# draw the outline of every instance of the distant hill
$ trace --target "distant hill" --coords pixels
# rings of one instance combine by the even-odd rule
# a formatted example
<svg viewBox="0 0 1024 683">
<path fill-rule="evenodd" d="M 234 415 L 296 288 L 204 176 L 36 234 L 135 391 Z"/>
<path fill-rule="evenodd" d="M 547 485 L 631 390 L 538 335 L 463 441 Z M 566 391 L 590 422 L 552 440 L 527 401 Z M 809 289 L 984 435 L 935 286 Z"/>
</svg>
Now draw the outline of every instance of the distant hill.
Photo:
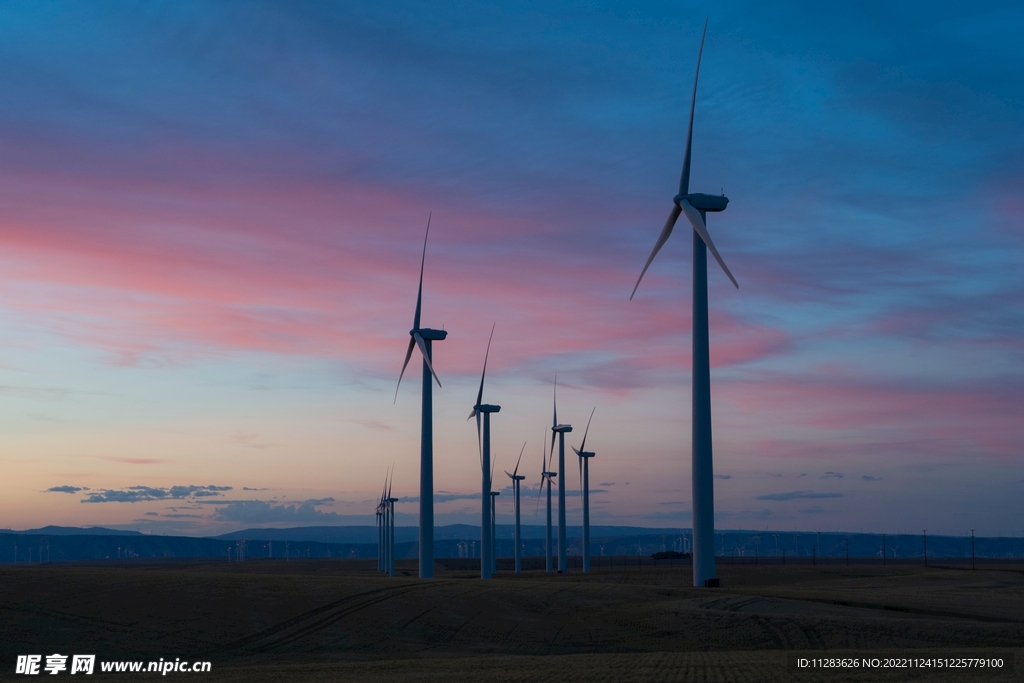
<svg viewBox="0 0 1024 683">
<path fill-rule="evenodd" d="M 137 531 L 127 530 L 117 530 L 100 527 L 89 527 L 85 528 L 58 526 L 50 525 L 36 529 L 30 529 L 22 531 L 10 530 L 0 530 L 0 533 L 20 535 L 64 536 L 73 535 L 112 536 L 139 536 L 144 535 Z"/>
</svg>

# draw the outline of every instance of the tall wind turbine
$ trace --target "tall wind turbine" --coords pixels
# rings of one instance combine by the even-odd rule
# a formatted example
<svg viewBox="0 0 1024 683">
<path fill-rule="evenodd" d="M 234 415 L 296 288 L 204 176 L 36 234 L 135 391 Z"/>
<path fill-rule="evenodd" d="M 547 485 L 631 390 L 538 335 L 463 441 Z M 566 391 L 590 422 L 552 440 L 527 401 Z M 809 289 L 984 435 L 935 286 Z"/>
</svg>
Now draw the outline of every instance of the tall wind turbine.
<svg viewBox="0 0 1024 683">
<path fill-rule="evenodd" d="M 382 557 L 383 561 L 382 572 L 387 574 L 389 572 L 390 558 L 390 544 L 389 540 L 390 518 L 390 507 L 387 501 L 390 482 L 391 472 L 389 467 L 380 503 L 382 511 L 382 534 L 383 548 Z"/>
<path fill-rule="evenodd" d="M 493 337 L 494 326 L 493 324 L 487 347 L 477 399 L 468 419 L 476 418 L 482 480 L 481 507 L 481 579 L 490 579 L 493 572 L 493 541 L 492 530 L 493 500 L 491 495 L 491 479 L 492 471 L 490 447 L 490 414 L 500 412 L 500 405 L 483 404 L 483 390 L 490 344 Z"/>
<path fill-rule="evenodd" d="M 562 473 L 558 487 L 558 570 L 560 574 L 566 572 L 566 559 L 567 541 L 566 534 L 565 473 L 565 444 L 564 440 L 565 434 L 572 431 L 572 426 L 567 424 L 559 424 L 557 420 L 557 376 L 554 383 L 553 401 L 553 413 L 551 449 L 553 454 L 554 443 L 557 435 L 559 447 L 558 472 Z"/>
<path fill-rule="evenodd" d="M 390 577 L 395 577 L 395 559 L 394 555 L 395 549 L 395 523 L 394 504 L 398 499 L 391 496 L 391 484 L 389 481 L 388 490 L 388 496 L 386 499 L 388 510 L 389 526 L 388 533 L 388 573 Z"/>
<path fill-rule="evenodd" d="M 573 448 L 579 458 L 581 470 L 581 485 L 583 497 L 583 573 L 590 573 L 590 539 L 589 516 L 589 459 L 595 456 L 594 452 L 585 452 L 585 444 L 591 420 L 596 409 L 595 406 L 588 421 L 580 448 Z"/>
<path fill-rule="evenodd" d="M 521 573 L 522 569 L 521 562 L 521 545 L 520 522 L 520 482 L 526 478 L 524 475 L 518 475 L 518 468 L 520 464 L 523 452 L 525 451 L 526 444 L 525 441 L 513 473 L 504 472 L 509 476 L 512 481 L 514 500 L 515 521 L 514 536 L 514 543 L 515 573 Z"/>
<path fill-rule="evenodd" d="M 384 534 L 383 513 L 384 504 L 383 502 L 386 490 L 386 480 L 385 485 L 376 507 L 377 532 L 378 538 L 378 572 L 384 572 Z"/>
<path fill-rule="evenodd" d="M 490 491 L 491 509 L 491 525 L 490 529 L 491 547 L 491 554 L 490 561 L 492 574 L 496 572 L 497 545 L 496 540 L 496 498 L 500 495 L 500 491 Z"/>
<path fill-rule="evenodd" d="M 545 570 L 548 574 L 552 572 L 552 505 L 551 494 L 552 478 L 557 476 L 557 472 L 549 471 L 549 455 L 542 440 L 542 472 L 541 487 L 538 493 L 538 499 L 543 491 L 546 482 L 547 489 L 546 527 L 545 536 Z"/>
<path fill-rule="evenodd" d="M 717 586 L 714 553 L 714 525 L 713 478 L 707 280 L 707 249 L 711 252 L 735 287 L 739 287 L 715 246 L 706 228 L 706 213 L 724 211 L 728 203 L 727 197 L 689 192 L 693 120 L 700 64 L 707 24 L 706 20 L 697 62 L 679 191 L 673 199 L 674 206 L 638 279 L 630 298 L 636 293 L 640 281 L 658 252 L 668 239 L 680 214 L 684 214 L 693 229 L 692 404 L 692 485 L 693 507 L 693 585 L 700 587 Z"/>
<path fill-rule="evenodd" d="M 402 377 L 413 353 L 414 347 L 419 347 L 423 362 L 420 481 L 419 540 L 419 578 L 434 578 L 434 539 L 432 437 L 432 390 L 431 375 L 442 386 L 432 366 L 432 342 L 445 340 L 447 331 L 421 327 L 422 287 L 426 245 L 429 234 L 430 220 L 429 214 L 422 255 L 417 300 L 411 337 L 396 389 L 395 402 Z"/>
</svg>

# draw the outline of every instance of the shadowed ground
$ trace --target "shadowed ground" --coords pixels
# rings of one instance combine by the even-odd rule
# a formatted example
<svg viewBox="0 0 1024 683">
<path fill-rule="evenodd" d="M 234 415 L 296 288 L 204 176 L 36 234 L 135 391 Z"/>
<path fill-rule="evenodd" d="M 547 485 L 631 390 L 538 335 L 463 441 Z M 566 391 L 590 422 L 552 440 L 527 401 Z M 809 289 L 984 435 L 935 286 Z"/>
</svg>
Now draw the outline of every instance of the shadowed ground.
<svg viewBox="0 0 1024 683">
<path fill-rule="evenodd" d="M 17 654 L 94 653 L 102 660 L 211 659 L 214 671 L 201 679 L 235 681 L 307 680 L 426 681 L 612 681 L 913 680 L 911 673 L 802 674 L 786 670 L 787 652 L 804 652 L 815 657 L 871 651 L 929 656 L 1014 651 L 1023 670 L 1024 640 L 1024 566 L 988 565 L 977 570 L 912 566 L 720 566 L 721 590 L 693 589 L 688 567 L 617 569 L 589 575 L 500 574 L 484 583 L 471 572 L 439 570 L 435 581 L 382 577 L 373 570 L 373 561 L 261 561 L 250 562 L 11 566 L 0 568 L 0 644 L 4 662 L 0 677 L 12 677 Z M 1024 680 L 1023 674 L 916 673 L 916 680 Z M 398 567 L 414 575 L 415 564 Z"/>
</svg>

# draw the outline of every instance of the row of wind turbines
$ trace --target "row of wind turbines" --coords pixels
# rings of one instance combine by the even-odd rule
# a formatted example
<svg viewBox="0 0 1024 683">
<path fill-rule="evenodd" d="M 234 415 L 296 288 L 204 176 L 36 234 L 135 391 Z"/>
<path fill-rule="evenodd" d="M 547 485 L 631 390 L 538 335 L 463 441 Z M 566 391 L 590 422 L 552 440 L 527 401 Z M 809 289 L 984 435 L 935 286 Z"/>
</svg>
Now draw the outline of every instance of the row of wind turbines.
<svg viewBox="0 0 1024 683">
<path fill-rule="evenodd" d="M 489 352 L 494 330 L 493 325 L 488 341 L 477 399 L 467 420 L 476 417 L 481 473 L 481 578 L 490 579 L 496 570 L 496 498 L 501 493 L 492 490 L 494 462 L 491 456 L 490 415 L 500 411 L 500 405 L 482 403 Z M 572 430 L 572 425 L 557 423 L 557 377 L 553 392 L 552 444 L 542 452 L 541 484 L 538 490 L 538 498 L 547 483 L 547 507 L 545 545 L 545 568 L 548 573 L 553 572 L 552 535 L 552 479 L 558 475 L 551 467 L 556 436 L 559 442 L 559 470 L 564 470 L 564 435 Z M 378 570 L 394 577 L 394 504 L 398 499 L 391 497 L 391 478 L 393 473 L 389 471 L 376 511 L 378 528 Z M 590 572 L 589 485 L 589 459 L 595 456 L 594 452 L 584 450 L 595 408 L 591 414 L 579 448 L 572 447 L 579 459 L 581 488 L 583 501 L 583 572 Z M 513 471 L 504 473 L 510 478 L 513 490 L 515 518 L 514 533 L 514 564 L 516 574 L 522 572 L 521 539 L 521 483 L 527 477 L 517 474 L 527 445 L 524 443 Z M 567 550 L 565 476 L 559 480 L 558 499 L 558 573 L 565 571 Z"/>
<path fill-rule="evenodd" d="M 630 296 L 631 301 L 645 273 L 670 236 L 681 214 L 685 215 L 692 228 L 693 253 L 692 380 L 692 496 L 693 513 L 693 585 L 700 587 L 717 587 L 714 553 L 714 517 L 707 275 L 707 253 L 709 249 L 734 286 L 739 287 L 707 232 L 706 213 L 724 211 L 730 201 L 723 195 L 719 196 L 689 192 L 693 123 L 700 65 L 707 27 L 706 20 L 698 55 L 679 190 L 673 199 L 674 205 Z M 423 366 L 419 514 L 419 578 L 434 577 L 433 451 L 432 379 L 442 386 L 432 365 L 432 343 L 447 338 L 447 331 L 421 327 L 423 274 L 430 221 L 428 216 L 413 325 L 396 393 L 415 349 L 419 350 Z M 498 492 L 491 491 L 490 415 L 499 412 L 501 406 L 483 403 L 483 389 L 490 344 L 489 339 L 479 391 L 469 419 L 476 417 L 482 479 L 481 514 L 481 578 L 490 578 L 494 570 L 494 499 Z M 547 487 L 546 570 L 552 572 L 552 519 L 551 498 L 552 480 L 561 472 L 558 482 L 558 568 L 566 568 L 565 435 L 573 430 L 571 425 L 558 423 L 556 397 L 550 446 L 545 452 L 541 483 Z M 394 575 L 394 500 L 390 494 L 390 473 L 378 507 L 381 570 Z M 583 442 L 576 452 L 581 461 L 584 523 L 583 553 L 584 571 L 590 570 L 589 515 L 589 460 L 595 453 L 585 451 L 586 431 Z M 518 463 L 512 477 L 514 487 L 516 518 L 515 532 L 516 572 L 521 571 L 519 524 L 519 483 L 525 478 L 518 474 Z M 556 438 L 558 445 L 558 471 L 550 470 Z"/>
</svg>

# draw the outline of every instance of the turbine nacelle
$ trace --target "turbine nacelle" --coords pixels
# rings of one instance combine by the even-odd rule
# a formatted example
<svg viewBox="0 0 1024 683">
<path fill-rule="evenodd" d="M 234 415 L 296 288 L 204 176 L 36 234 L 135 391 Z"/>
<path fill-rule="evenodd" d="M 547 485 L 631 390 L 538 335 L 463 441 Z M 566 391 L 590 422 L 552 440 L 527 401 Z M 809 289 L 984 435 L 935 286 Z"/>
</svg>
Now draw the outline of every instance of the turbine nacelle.
<svg viewBox="0 0 1024 683">
<path fill-rule="evenodd" d="M 723 195 L 718 196 L 698 193 L 676 195 L 673 200 L 676 205 L 679 206 L 681 201 L 686 200 L 692 206 L 700 211 L 709 212 L 720 212 L 725 210 L 730 200 Z"/>
<path fill-rule="evenodd" d="M 581 451 L 573 446 L 573 451 L 580 457 L 584 458 L 588 458 L 595 457 L 596 453 L 592 452 Z"/>
<path fill-rule="evenodd" d="M 571 425 L 559 424 L 552 427 L 552 431 L 558 433 L 567 433 L 572 431 L 573 429 Z"/>
<path fill-rule="evenodd" d="M 434 341 L 438 341 L 446 339 L 448 333 L 444 330 L 439 330 L 427 328 L 420 328 L 411 330 L 410 331 L 410 335 L 414 337 L 418 333 L 425 340 Z"/>
<path fill-rule="evenodd" d="M 491 404 L 481 404 L 474 407 L 474 411 L 470 416 L 470 418 L 475 417 L 477 413 L 495 413 L 500 412 L 501 407 L 499 405 Z"/>
</svg>

